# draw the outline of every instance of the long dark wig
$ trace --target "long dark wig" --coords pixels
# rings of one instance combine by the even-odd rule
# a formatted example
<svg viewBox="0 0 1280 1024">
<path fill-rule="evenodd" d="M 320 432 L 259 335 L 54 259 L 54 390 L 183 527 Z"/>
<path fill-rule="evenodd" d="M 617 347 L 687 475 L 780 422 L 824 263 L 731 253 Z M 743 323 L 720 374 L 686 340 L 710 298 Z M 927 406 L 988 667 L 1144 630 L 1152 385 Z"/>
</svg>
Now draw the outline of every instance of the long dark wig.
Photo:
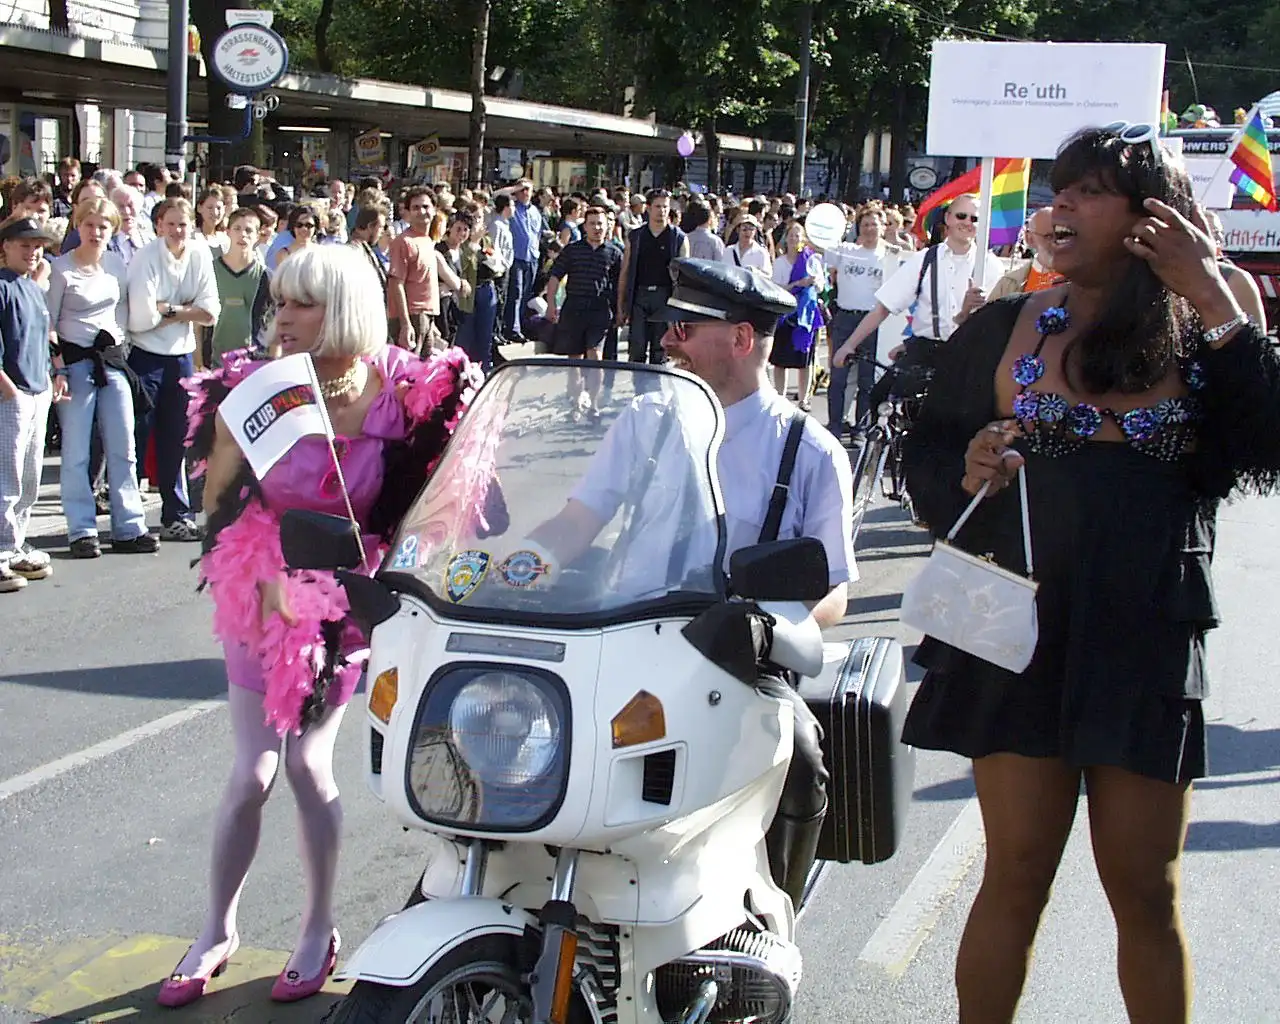
<svg viewBox="0 0 1280 1024">
<path fill-rule="evenodd" d="M 1062 366 L 1065 377 L 1088 394 L 1134 393 L 1146 390 L 1164 377 L 1175 359 L 1187 354 L 1184 349 L 1197 318 L 1188 302 L 1167 289 L 1145 261 L 1129 254 L 1098 319 L 1065 347 Z M 1157 198 L 1189 219 L 1194 203 L 1191 182 L 1180 161 L 1166 152 L 1158 163 L 1149 142 L 1130 144 L 1113 131 L 1093 128 L 1080 131 L 1063 145 L 1051 169 L 1051 184 L 1055 194 L 1090 177 L 1104 190 L 1126 198 L 1133 214 L 1145 214 L 1144 199 Z"/>
</svg>

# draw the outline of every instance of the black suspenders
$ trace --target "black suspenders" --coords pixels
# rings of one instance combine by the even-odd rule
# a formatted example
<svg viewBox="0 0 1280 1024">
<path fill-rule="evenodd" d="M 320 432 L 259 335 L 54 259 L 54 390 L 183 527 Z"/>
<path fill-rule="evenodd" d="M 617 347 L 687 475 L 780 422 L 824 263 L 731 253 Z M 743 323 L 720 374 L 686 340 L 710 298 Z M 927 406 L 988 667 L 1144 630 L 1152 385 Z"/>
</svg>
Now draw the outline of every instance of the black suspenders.
<svg viewBox="0 0 1280 1024">
<path fill-rule="evenodd" d="M 788 499 L 791 481 L 807 417 L 803 411 L 798 410 L 793 413 L 782 456 L 775 485 L 771 496 L 767 514 L 758 539 L 759 544 L 777 540 Z"/>
</svg>

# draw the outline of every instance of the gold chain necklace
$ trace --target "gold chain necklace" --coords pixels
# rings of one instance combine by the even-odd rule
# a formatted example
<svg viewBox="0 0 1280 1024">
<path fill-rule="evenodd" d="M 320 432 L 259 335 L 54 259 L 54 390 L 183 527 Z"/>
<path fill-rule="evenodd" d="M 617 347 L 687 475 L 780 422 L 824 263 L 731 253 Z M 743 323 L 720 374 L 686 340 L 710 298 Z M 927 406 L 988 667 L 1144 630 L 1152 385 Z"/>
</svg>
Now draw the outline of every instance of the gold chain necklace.
<svg viewBox="0 0 1280 1024">
<path fill-rule="evenodd" d="M 358 378 L 361 365 L 358 360 L 349 370 L 337 377 L 319 382 L 320 394 L 326 399 L 339 397 L 346 394 L 355 388 Z"/>
</svg>

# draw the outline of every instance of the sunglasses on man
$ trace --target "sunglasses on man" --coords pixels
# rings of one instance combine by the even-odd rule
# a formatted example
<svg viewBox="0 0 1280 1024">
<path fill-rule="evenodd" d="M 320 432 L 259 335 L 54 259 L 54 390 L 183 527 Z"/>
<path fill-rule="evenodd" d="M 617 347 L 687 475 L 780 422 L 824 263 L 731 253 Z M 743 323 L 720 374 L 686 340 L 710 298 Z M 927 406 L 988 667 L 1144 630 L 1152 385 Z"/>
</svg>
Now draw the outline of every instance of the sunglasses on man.
<svg viewBox="0 0 1280 1024">
<path fill-rule="evenodd" d="M 953 216 L 959 221 L 964 222 L 968 221 L 977 224 L 979 221 L 979 217 L 977 213 L 953 212 Z"/>
</svg>

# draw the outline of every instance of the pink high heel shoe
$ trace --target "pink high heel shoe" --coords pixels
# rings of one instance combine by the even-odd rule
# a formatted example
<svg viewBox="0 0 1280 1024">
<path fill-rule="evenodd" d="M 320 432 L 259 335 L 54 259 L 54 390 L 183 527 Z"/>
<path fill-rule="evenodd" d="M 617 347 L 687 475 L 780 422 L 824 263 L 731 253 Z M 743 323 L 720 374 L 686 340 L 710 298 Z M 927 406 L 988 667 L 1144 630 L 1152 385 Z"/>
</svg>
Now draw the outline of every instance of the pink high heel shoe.
<svg viewBox="0 0 1280 1024">
<path fill-rule="evenodd" d="M 337 955 L 341 947 L 340 933 L 334 928 L 331 938 L 325 963 L 317 975 L 304 979 L 300 977 L 297 971 L 289 970 L 287 966 L 276 979 L 270 994 L 272 1001 L 284 1003 L 295 1002 L 312 996 L 319 992 L 336 969 Z"/>
<path fill-rule="evenodd" d="M 230 960 L 239 949 L 239 934 L 232 936 L 230 948 L 225 956 L 207 976 L 189 976 L 173 974 L 162 983 L 156 999 L 159 1005 L 171 1008 L 182 1007 L 196 1001 L 204 995 L 209 980 L 221 976 L 225 971 Z"/>
</svg>

